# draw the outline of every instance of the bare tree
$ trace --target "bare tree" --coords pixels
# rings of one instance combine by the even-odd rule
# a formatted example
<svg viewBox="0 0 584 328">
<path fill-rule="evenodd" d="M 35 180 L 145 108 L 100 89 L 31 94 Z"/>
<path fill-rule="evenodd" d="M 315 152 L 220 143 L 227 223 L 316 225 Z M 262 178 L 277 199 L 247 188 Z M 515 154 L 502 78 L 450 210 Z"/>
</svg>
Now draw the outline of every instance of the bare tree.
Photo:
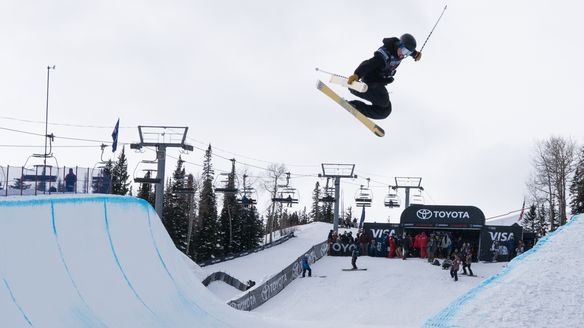
<svg viewBox="0 0 584 328">
<path fill-rule="evenodd" d="M 267 169 L 267 179 L 264 183 L 264 187 L 267 191 L 271 193 L 273 199 L 277 197 L 278 190 L 279 186 L 279 182 L 286 173 L 286 169 L 285 165 L 281 164 L 270 164 Z M 276 227 L 276 213 L 281 212 L 281 204 L 276 202 L 272 201 L 268 216 L 268 221 L 266 227 L 269 233 L 269 242 L 271 243 L 273 240 L 273 233 Z M 275 207 L 278 205 L 278 208 Z"/>
<path fill-rule="evenodd" d="M 572 140 L 559 137 L 552 137 L 547 140 L 536 143 L 536 150 L 533 161 L 534 171 L 532 177 L 528 183 L 528 187 L 535 203 L 543 204 L 547 204 L 549 216 L 550 231 L 556 230 L 557 225 L 565 225 L 567 218 L 567 200 L 568 182 L 575 169 L 575 153 L 576 145 Z"/>
</svg>

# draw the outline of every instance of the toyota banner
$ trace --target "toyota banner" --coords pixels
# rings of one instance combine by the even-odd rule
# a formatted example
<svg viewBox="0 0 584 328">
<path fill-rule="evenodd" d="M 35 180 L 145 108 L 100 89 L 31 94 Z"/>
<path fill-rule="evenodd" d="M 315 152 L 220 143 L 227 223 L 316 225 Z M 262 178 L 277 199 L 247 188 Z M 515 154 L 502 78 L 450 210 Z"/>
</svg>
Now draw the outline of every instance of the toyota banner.
<svg viewBox="0 0 584 328">
<path fill-rule="evenodd" d="M 481 229 L 485 224 L 485 217 L 483 213 L 479 208 L 472 206 L 454 206 L 432 205 L 413 205 L 403 210 L 400 221 L 404 228 L 412 227 L 431 228 L 446 228 Z"/>
</svg>

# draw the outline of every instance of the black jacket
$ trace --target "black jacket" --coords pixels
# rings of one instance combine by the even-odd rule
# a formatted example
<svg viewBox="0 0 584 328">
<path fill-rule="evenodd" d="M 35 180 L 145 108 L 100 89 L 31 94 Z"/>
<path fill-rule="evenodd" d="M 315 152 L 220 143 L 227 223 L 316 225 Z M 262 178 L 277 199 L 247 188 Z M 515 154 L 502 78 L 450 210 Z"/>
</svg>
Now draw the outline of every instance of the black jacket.
<svg viewBox="0 0 584 328">
<path fill-rule="evenodd" d="M 358 75 L 363 82 L 368 83 L 379 83 L 388 84 L 393 82 L 393 76 L 395 73 L 397 68 L 401 62 L 398 56 L 397 51 L 400 45 L 400 39 L 396 37 L 383 39 L 383 46 L 374 52 L 374 56 L 371 58 L 362 62 L 357 68 L 354 73 Z"/>
</svg>

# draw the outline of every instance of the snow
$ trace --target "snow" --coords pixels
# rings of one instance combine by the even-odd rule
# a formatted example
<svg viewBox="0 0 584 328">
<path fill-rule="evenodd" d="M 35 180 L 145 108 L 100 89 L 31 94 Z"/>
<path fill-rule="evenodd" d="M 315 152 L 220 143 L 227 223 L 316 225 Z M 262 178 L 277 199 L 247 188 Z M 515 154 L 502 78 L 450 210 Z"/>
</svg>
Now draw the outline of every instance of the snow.
<svg viewBox="0 0 584 328">
<path fill-rule="evenodd" d="M 459 276 L 459 281 L 453 281 L 448 272 L 421 259 L 396 259 L 360 257 L 356 264 L 368 271 L 341 271 L 350 267 L 350 257 L 326 257 L 312 264 L 313 276 L 327 276 L 296 279 L 274 298 L 251 312 L 235 310 L 224 303 L 244 293 L 221 282 L 214 282 L 205 288 L 200 282 L 210 273 L 223 270 L 241 281 L 254 280 L 258 285 L 293 262 L 312 246 L 325 240 L 331 224 L 315 223 L 295 228 L 295 237 L 280 245 L 233 260 L 201 268 L 175 249 L 156 214 L 147 203 L 130 197 L 102 196 L 52 196 L 42 197 L 10 197 L 0 200 L 0 310 L 3 327 L 191 327 L 195 321 L 197 327 L 490 327 L 576 327 L 584 321 L 580 305 L 584 281 L 581 272 L 584 258 L 578 248 L 584 227 L 582 216 L 575 217 L 565 226 L 539 242 L 534 249 L 508 263 L 473 263 L 472 268 L 478 277 Z"/>
</svg>

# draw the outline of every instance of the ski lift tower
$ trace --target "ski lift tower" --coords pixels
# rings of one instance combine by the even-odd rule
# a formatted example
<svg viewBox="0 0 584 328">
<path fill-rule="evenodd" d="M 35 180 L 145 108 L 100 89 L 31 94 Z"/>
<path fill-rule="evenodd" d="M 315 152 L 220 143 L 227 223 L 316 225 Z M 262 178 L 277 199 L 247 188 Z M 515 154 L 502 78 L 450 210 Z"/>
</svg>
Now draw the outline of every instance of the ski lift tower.
<svg viewBox="0 0 584 328">
<path fill-rule="evenodd" d="M 405 189 L 405 208 L 408 208 L 410 204 L 410 189 L 417 189 L 422 192 L 424 189 L 421 185 L 422 177 L 395 177 L 395 189 Z"/>
<path fill-rule="evenodd" d="M 157 177 L 148 179 L 144 178 L 135 178 L 134 181 L 138 183 L 150 183 L 155 184 L 155 209 L 159 217 L 162 219 L 164 190 L 165 168 L 166 149 L 170 147 L 181 148 L 186 151 L 192 151 L 194 146 L 185 144 L 188 127 L 164 126 L 138 126 L 140 141 L 139 143 L 134 143 L 130 145 L 131 149 L 139 150 L 144 147 L 156 147 L 157 169 Z"/>
<path fill-rule="evenodd" d="M 333 231 L 338 232 L 339 215 L 340 191 L 340 178 L 357 178 L 357 175 L 354 175 L 354 170 L 355 164 L 338 164 L 324 163 L 321 164 L 323 173 L 318 175 L 320 177 L 330 178 L 334 178 L 334 186 L 335 194 L 334 198 L 335 202 L 334 212 Z"/>
</svg>

